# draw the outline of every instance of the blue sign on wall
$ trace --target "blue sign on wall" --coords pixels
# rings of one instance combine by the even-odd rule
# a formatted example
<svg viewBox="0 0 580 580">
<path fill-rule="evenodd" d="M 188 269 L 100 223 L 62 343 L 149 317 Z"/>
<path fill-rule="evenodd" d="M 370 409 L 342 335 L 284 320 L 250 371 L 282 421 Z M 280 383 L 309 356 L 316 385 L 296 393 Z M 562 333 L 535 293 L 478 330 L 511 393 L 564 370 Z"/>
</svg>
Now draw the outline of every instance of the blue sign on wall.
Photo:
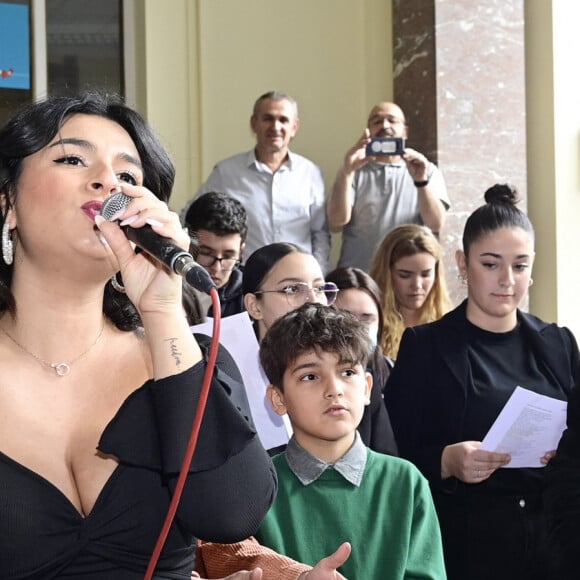
<svg viewBox="0 0 580 580">
<path fill-rule="evenodd" d="M 0 2 L 0 88 L 23 89 L 31 89 L 30 43 L 29 6 Z"/>
</svg>

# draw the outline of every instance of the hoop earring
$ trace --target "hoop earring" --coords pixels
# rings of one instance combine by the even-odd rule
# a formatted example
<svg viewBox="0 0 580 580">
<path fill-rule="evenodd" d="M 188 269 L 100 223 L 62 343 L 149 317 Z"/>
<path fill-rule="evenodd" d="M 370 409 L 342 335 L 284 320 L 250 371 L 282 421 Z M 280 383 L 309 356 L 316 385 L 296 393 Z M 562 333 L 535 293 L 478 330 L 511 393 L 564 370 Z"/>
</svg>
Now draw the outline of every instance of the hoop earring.
<svg viewBox="0 0 580 580">
<path fill-rule="evenodd" d="M 14 249 L 8 217 L 8 213 L 6 213 L 5 220 L 2 229 L 1 243 L 2 245 L 2 255 L 4 262 L 8 265 L 12 265 L 14 257 Z"/>
<path fill-rule="evenodd" d="M 116 273 L 111 277 L 110 281 L 113 288 L 113 289 L 122 294 L 126 294 L 126 291 L 124 286 L 118 281 Z"/>
</svg>

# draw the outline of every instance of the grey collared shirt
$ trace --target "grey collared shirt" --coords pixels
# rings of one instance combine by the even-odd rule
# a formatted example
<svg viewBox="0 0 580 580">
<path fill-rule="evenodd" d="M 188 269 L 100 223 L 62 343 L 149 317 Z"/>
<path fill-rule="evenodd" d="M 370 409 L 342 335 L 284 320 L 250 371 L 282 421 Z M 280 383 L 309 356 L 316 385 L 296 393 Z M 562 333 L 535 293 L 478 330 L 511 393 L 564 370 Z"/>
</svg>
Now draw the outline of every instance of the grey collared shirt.
<svg viewBox="0 0 580 580">
<path fill-rule="evenodd" d="M 371 162 L 355 172 L 350 195 L 352 210 L 350 222 L 344 226 L 341 253 L 337 267 L 357 267 L 368 272 L 373 256 L 381 242 L 388 232 L 399 225 L 415 223 L 422 224 L 420 213 L 419 194 L 404 161 L 400 160 L 394 163 Z M 443 176 L 436 166 L 430 162 L 428 173 L 430 180 L 430 187 L 436 197 L 440 199 L 445 208 L 449 208 L 449 200 Z"/>
<path fill-rule="evenodd" d="M 366 465 L 367 459 L 367 448 L 362 441 L 358 432 L 355 432 L 355 440 L 352 446 L 343 457 L 333 464 L 327 463 L 312 455 L 297 443 L 294 437 L 291 438 L 285 451 L 288 464 L 291 470 L 303 485 L 308 485 L 316 481 L 326 469 L 332 468 L 342 475 L 345 479 L 357 487 L 360 486 Z"/>
</svg>

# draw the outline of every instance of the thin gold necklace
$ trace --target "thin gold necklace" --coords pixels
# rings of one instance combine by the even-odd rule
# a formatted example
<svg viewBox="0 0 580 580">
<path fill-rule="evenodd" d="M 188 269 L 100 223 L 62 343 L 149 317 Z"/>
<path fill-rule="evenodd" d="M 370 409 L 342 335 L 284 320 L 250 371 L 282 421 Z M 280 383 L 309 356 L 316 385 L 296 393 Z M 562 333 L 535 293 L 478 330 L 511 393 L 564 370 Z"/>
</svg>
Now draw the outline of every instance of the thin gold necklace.
<svg viewBox="0 0 580 580">
<path fill-rule="evenodd" d="M 103 321 L 101 329 L 95 340 L 86 350 L 69 362 L 51 363 L 34 354 L 27 349 L 8 333 L 4 328 L 0 327 L 0 330 L 18 347 L 46 367 L 54 369 L 55 373 L 60 377 L 64 377 L 70 374 L 72 365 L 83 357 L 97 345 L 103 333 L 105 325 Z"/>
</svg>

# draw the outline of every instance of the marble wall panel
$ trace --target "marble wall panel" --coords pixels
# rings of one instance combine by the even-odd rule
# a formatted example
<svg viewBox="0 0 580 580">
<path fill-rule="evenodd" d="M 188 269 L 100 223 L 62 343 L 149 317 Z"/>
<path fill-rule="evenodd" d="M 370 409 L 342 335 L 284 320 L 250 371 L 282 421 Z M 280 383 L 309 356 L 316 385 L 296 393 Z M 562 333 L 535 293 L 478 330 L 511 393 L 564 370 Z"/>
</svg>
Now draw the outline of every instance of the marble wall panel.
<svg viewBox="0 0 580 580">
<path fill-rule="evenodd" d="M 444 172 L 452 204 L 440 239 L 444 247 L 446 272 L 453 300 L 456 304 L 465 296 L 464 288 L 456 278 L 454 254 L 461 245 L 461 236 L 465 219 L 477 207 L 482 204 L 484 191 L 495 183 L 512 183 L 523 197 L 520 206 L 525 211 L 526 189 L 525 84 L 524 71 L 524 9 L 522 0 L 395 0 L 393 4 L 394 70 L 394 98 L 407 114 L 410 127 L 409 145 L 421 150 Z"/>
</svg>

